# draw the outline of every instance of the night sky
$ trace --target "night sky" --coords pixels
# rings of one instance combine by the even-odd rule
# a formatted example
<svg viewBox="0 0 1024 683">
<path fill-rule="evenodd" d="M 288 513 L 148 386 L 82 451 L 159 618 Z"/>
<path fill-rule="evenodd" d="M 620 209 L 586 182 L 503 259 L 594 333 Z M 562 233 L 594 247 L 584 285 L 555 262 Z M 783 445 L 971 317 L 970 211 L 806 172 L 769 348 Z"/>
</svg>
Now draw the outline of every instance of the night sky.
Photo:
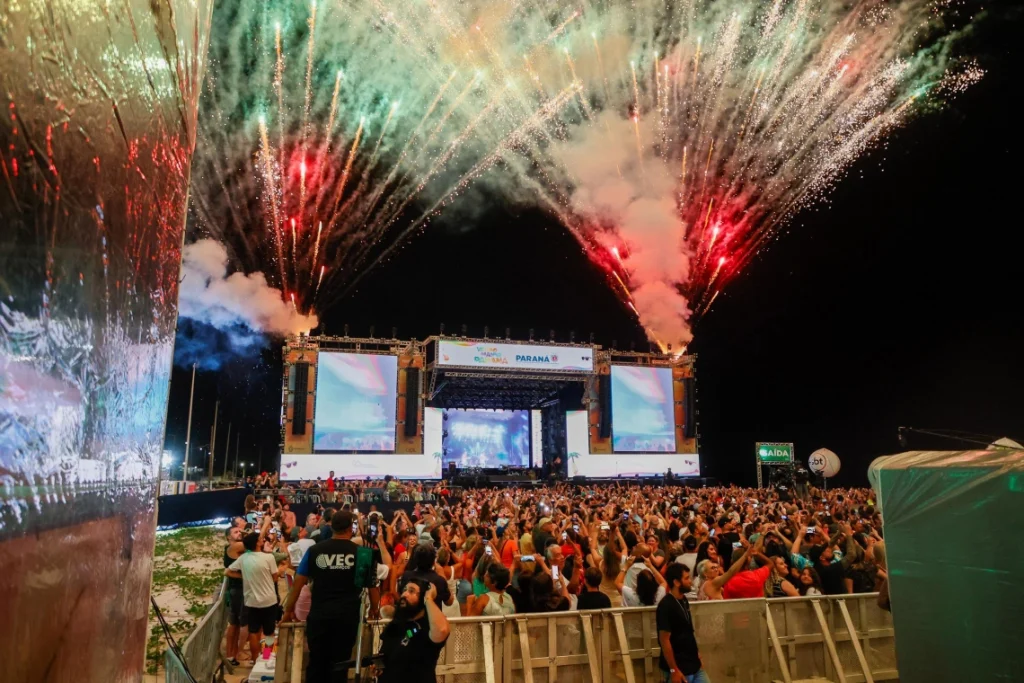
<svg viewBox="0 0 1024 683">
<path fill-rule="evenodd" d="M 836 451 L 843 463 L 836 485 L 866 485 L 866 469 L 873 457 L 898 452 L 897 427 L 903 425 L 1024 438 L 1024 284 L 1019 251 L 1022 140 L 1019 110 L 1010 107 L 1009 95 L 1019 89 L 1020 60 L 1017 42 L 1024 25 L 1020 10 L 1001 10 L 973 37 L 969 48 L 989 74 L 940 113 L 921 116 L 853 166 L 825 205 L 803 214 L 727 288 L 694 330 L 703 475 L 742 484 L 753 484 L 755 441 L 793 441 L 799 462 L 822 445 Z M 592 331 L 598 344 L 645 347 L 644 332 L 566 232 L 543 213 L 495 207 L 470 229 L 433 228 L 407 243 L 390 261 L 364 278 L 356 291 L 324 316 L 320 331 L 364 335 L 375 324 L 377 336 L 427 337 L 443 323 L 450 334 L 466 323 L 470 335 L 481 335 L 486 324 L 495 336 L 511 326 L 513 339 L 525 339 L 531 326 L 541 339 L 553 328 L 559 341 L 567 341 L 570 329 L 583 341 Z M 221 398 L 220 449 L 229 420 L 236 435 L 242 424 L 241 459 L 276 467 L 281 389 L 280 341 L 273 340 L 260 358 L 230 362 L 222 372 L 197 374 L 193 447 L 208 447 L 215 399 Z M 190 371 L 174 368 L 166 447 L 181 453 L 187 420 Z M 961 443 L 911 435 L 910 449 L 957 449 Z M 214 471 L 223 469 L 220 453 Z"/>
</svg>

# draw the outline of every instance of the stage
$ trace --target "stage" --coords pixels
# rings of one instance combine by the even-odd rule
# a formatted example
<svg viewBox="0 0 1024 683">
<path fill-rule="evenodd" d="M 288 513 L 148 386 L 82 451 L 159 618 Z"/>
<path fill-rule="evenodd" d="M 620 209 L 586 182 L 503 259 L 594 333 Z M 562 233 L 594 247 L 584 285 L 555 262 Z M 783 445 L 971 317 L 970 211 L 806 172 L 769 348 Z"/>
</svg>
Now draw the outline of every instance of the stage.
<svg viewBox="0 0 1024 683">
<path fill-rule="evenodd" d="M 453 463 L 464 478 L 468 472 L 485 474 L 488 485 L 529 483 L 534 478 L 546 481 L 552 472 L 565 480 L 580 476 L 586 480 L 660 478 L 669 468 L 679 477 L 700 477 L 695 390 L 695 356 L 623 351 L 592 345 L 436 336 L 423 341 L 300 335 L 286 340 L 284 356 L 281 480 L 309 481 L 330 476 L 351 480 L 378 480 L 389 474 L 410 482 L 446 479 Z"/>
</svg>

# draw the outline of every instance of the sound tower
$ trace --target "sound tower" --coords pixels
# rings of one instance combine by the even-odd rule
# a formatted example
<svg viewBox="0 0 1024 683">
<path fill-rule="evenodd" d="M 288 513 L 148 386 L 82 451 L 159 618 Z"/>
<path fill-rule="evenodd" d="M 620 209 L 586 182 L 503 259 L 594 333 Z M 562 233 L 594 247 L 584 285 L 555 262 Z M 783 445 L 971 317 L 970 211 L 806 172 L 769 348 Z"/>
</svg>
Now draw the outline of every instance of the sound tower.
<svg viewBox="0 0 1024 683">
<path fill-rule="evenodd" d="M 306 430 L 309 362 L 296 362 L 292 368 L 292 377 L 294 378 L 292 424 L 292 435 L 304 435 Z"/>
<path fill-rule="evenodd" d="M 684 409 L 684 424 L 683 437 L 690 440 L 696 436 L 696 418 L 695 395 L 695 382 L 693 377 L 683 377 Z"/>
<path fill-rule="evenodd" d="M 599 393 L 598 397 L 599 407 L 599 437 L 603 439 L 609 438 L 611 434 L 611 401 L 610 378 L 610 374 L 603 374 L 599 376 Z"/>
<path fill-rule="evenodd" d="M 419 401 L 419 384 L 420 372 L 419 368 L 409 366 L 406 370 L 405 403 L 404 431 L 405 437 L 412 437 L 416 436 Z"/>
</svg>

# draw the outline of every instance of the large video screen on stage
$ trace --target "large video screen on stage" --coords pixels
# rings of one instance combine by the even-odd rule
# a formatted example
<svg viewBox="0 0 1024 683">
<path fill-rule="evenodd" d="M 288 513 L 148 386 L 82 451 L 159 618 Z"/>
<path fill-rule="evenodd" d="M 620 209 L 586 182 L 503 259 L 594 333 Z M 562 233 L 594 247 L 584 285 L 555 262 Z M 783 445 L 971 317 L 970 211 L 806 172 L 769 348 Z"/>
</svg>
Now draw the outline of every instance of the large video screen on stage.
<svg viewBox="0 0 1024 683">
<path fill-rule="evenodd" d="M 472 410 L 444 410 L 442 441 L 443 463 L 445 467 L 452 461 L 459 467 L 530 467 L 530 426 L 529 411 L 523 410 L 510 411 Z"/>
<path fill-rule="evenodd" d="M 676 451 L 671 369 L 640 366 L 622 366 L 612 365 L 611 370 L 612 441 L 613 452 L 672 452 Z"/>
<path fill-rule="evenodd" d="M 314 451 L 394 451 L 396 442 L 397 379 L 397 356 L 328 352 L 319 352 L 314 421 Z"/>
</svg>

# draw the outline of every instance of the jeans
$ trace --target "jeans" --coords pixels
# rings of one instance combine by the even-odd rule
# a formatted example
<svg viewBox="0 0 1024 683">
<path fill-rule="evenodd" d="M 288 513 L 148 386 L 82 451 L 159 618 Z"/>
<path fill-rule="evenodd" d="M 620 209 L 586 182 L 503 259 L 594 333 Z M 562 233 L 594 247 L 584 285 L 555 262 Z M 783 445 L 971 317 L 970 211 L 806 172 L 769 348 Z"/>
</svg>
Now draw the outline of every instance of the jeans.
<svg viewBox="0 0 1024 683">
<path fill-rule="evenodd" d="M 687 683 L 711 683 L 710 678 L 702 668 L 697 673 L 690 675 L 683 675 L 683 680 Z M 662 671 L 664 683 L 671 683 L 671 674 L 668 672 Z"/>
</svg>

